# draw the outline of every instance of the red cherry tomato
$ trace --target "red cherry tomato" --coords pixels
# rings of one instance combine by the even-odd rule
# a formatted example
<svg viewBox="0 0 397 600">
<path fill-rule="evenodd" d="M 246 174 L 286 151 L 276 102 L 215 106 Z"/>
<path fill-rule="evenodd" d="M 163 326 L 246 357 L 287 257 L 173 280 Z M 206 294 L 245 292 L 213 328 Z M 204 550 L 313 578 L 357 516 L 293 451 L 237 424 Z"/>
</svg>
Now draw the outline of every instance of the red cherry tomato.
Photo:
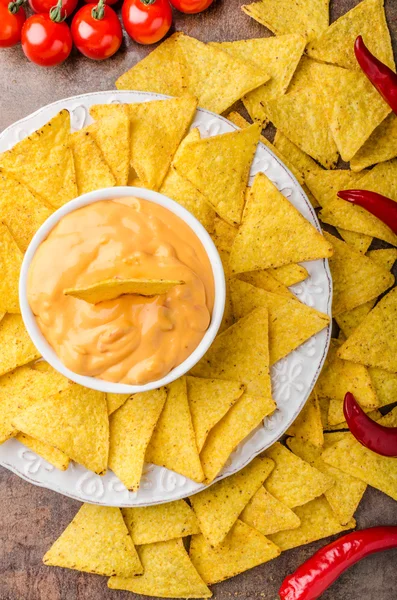
<svg viewBox="0 0 397 600">
<path fill-rule="evenodd" d="M 106 3 L 108 6 L 116 4 L 119 1 L 117 0 L 106 0 Z M 84 0 L 84 2 L 88 3 L 92 3 L 92 0 Z"/>
<path fill-rule="evenodd" d="M 212 4 L 213 0 L 170 0 L 171 4 L 178 10 L 184 13 L 191 14 L 195 14 L 201 12 L 205 10 Z"/>
<path fill-rule="evenodd" d="M 172 11 L 168 0 L 125 0 L 122 7 L 122 17 L 125 29 L 131 38 L 135 41 L 142 44 L 149 44 L 156 43 L 164 37 L 170 28 L 172 21 Z"/>
<path fill-rule="evenodd" d="M 36 13 L 41 13 L 48 14 L 52 7 L 53 7 L 57 4 L 57 0 L 29 0 L 29 3 L 32 9 Z M 78 4 L 78 0 L 62 0 L 62 15 L 68 17 L 72 15 Z"/>
<path fill-rule="evenodd" d="M 26 14 L 24 9 L 20 0 L 10 3 L 10 0 L 0 0 L 0 47 L 11 47 L 17 44 L 21 39 L 21 33 L 23 25 L 26 19 Z"/>
<path fill-rule="evenodd" d="M 73 40 L 75 45 L 81 53 L 90 58 L 96 60 L 102 60 L 108 58 L 117 52 L 121 45 L 123 36 L 120 22 L 117 15 L 112 8 L 105 5 L 105 0 L 99 0 L 98 5 L 92 4 L 88 4 L 79 9 L 72 21 L 71 30 Z"/>
<path fill-rule="evenodd" d="M 29 60 L 41 66 L 45 67 L 58 65 L 66 60 L 70 54 L 73 45 L 70 30 L 67 24 L 63 22 L 64 16 L 62 16 L 62 0 L 58 0 L 57 6 L 52 8 L 49 14 L 36 14 L 27 19 L 22 30 L 22 47 L 23 51 Z"/>
</svg>

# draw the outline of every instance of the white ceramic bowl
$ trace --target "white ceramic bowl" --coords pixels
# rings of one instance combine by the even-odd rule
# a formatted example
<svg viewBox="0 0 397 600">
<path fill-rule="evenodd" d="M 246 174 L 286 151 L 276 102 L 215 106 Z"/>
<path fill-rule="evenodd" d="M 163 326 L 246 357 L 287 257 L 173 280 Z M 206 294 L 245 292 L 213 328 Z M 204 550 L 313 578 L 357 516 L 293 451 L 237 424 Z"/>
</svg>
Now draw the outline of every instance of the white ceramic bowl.
<svg viewBox="0 0 397 600">
<path fill-rule="evenodd" d="M 218 331 L 222 320 L 225 304 L 225 281 L 222 263 L 217 250 L 211 238 L 203 226 L 192 214 L 179 204 L 162 194 L 146 189 L 123 186 L 94 191 L 83 195 L 67 203 L 50 216 L 38 230 L 32 240 L 25 254 L 20 274 L 19 289 L 20 305 L 22 317 L 27 330 L 34 344 L 42 356 L 52 367 L 71 380 L 83 386 L 103 392 L 132 394 L 158 388 L 168 384 L 182 376 L 193 368 L 206 352 L 212 343 Z M 61 218 L 79 208 L 98 201 L 132 196 L 158 204 L 166 208 L 183 220 L 190 227 L 200 240 L 204 247 L 211 263 L 215 288 L 215 299 L 211 322 L 200 343 L 188 358 L 161 379 L 141 385 L 132 385 L 109 382 L 96 378 L 77 374 L 67 368 L 61 361 L 38 327 L 35 317 L 30 307 L 27 296 L 27 285 L 28 273 L 31 262 L 38 248 Z"/>
</svg>

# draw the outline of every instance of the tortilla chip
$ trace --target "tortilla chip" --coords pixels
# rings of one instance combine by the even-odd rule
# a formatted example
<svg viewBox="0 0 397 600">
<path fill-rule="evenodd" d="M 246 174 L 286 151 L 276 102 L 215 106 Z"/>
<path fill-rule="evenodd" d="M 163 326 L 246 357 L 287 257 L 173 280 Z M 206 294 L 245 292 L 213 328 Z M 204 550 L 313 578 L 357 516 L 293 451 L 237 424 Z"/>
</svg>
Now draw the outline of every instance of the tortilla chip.
<svg viewBox="0 0 397 600">
<path fill-rule="evenodd" d="M 279 130 L 277 130 L 274 140 L 274 144 L 277 150 L 282 153 L 293 167 L 292 170 L 288 163 L 284 163 L 291 171 L 301 185 L 305 182 L 307 176 L 318 172 L 322 173 L 323 169 L 307 154 L 291 141 Z"/>
<path fill-rule="evenodd" d="M 269 535 L 284 530 L 293 529 L 300 526 L 300 520 L 293 511 L 274 497 L 262 486 L 255 494 L 241 514 L 240 518 L 243 522 L 257 530 L 264 535 Z"/>
<path fill-rule="evenodd" d="M 302 187 L 303 190 L 307 197 L 313 208 L 319 208 L 320 205 L 318 203 L 316 199 L 312 193 L 310 191 L 308 187 L 304 184 Z"/>
<path fill-rule="evenodd" d="M 346 421 L 343 421 L 334 425 L 330 425 L 328 421 L 328 417 L 330 402 L 328 398 L 323 397 L 319 397 L 319 401 L 321 413 L 321 417 L 324 431 L 329 431 L 334 432 L 342 430 L 348 430 L 348 426 Z M 367 408 L 363 408 L 364 412 L 366 412 L 371 419 L 378 420 L 383 416 L 378 409 L 372 410 Z"/>
<path fill-rule="evenodd" d="M 12 421 L 15 428 L 26 434 L 55 447 L 64 452 L 73 460 L 98 474 L 105 474 L 107 467 L 109 443 L 109 426 L 105 394 L 71 383 L 67 388 L 55 394 L 42 397 L 16 414 Z"/>
<path fill-rule="evenodd" d="M 342 238 L 351 246 L 358 251 L 364 253 L 367 251 L 371 244 L 373 238 L 370 236 L 351 231 L 345 230 L 337 226 L 337 229 Z"/>
<path fill-rule="evenodd" d="M 25 252 L 33 236 L 46 219 L 54 212 L 48 208 L 40 199 L 33 195 L 27 187 L 21 183 L 13 179 L 0 170 L 0 208 L 1 220 L 9 229 L 20 250 Z"/>
<path fill-rule="evenodd" d="M 231 225 L 219 217 L 215 215 L 214 224 L 214 234 L 213 236 L 214 242 L 218 249 L 229 253 L 235 237 L 238 231 L 238 228 Z"/>
<path fill-rule="evenodd" d="M 130 132 L 130 122 L 127 114 L 119 113 L 109 117 L 101 119 L 85 129 L 92 135 L 113 175 L 118 186 L 122 186 L 127 185 L 128 181 L 130 162 L 130 149 L 131 145 Z"/>
<path fill-rule="evenodd" d="M 271 181 L 262 173 L 257 173 L 244 212 L 244 218 L 231 250 L 230 261 L 232 272 L 238 273 L 281 266 L 286 264 L 327 257 L 332 255 L 332 247 L 326 240 L 279 191 Z"/>
<path fill-rule="evenodd" d="M 138 545 L 162 542 L 195 534 L 200 533 L 197 519 L 193 511 L 187 503 L 183 500 L 176 501 L 152 506 L 127 508 L 122 509 L 123 516 L 134 544 Z"/>
<path fill-rule="evenodd" d="M 353 332 L 369 313 L 372 309 L 376 303 L 376 299 L 373 299 L 348 311 L 341 313 L 334 318 L 341 329 L 346 338 L 350 336 L 352 332 Z"/>
<path fill-rule="evenodd" d="M 141 574 L 143 569 L 119 508 L 98 506 L 90 504 L 83 504 L 76 516 L 46 554 L 43 559 L 44 564 L 51 566 L 57 566 L 107 576 L 117 575 L 127 577 Z"/>
<path fill-rule="evenodd" d="M 379 264 L 390 270 L 393 268 L 394 264 L 397 259 L 397 249 L 393 248 L 389 248 L 385 249 L 370 250 L 367 254 L 367 256 Z"/>
<path fill-rule="evenodd" d="M 46 461 L 62 471 L 67 470 L 70 463 L 69 457 L 63 452 L 58 449 L 33 438 L 22 433 L 19 433 L 14 437 L 28 448 L 46 460 Z"/>
<path fill-rule="evenodd" d="M 108 165 L 105 161 L 103 155 L 92 134 L 88 131 L 84 129 L 71 134 L 71 146 L 73 153 L 76 175 L 78 194 L 81 195 L 101 188 L 112 187 L 116 185 L 116 181 Z"/>
<path fill-rule="evenodd" d="M 19 276 L 23 258 L 22 253 L 18 247 L 7 226 L 0 222 L 0 271 L 1 275 L 0 282 L 0 313 L 20 313 L 19 300 Z"/>
<path fill-rule="evenodd" d="M 292 3 L 288 0 L 279 0 L 276 4 L 271 0 L 261 0 L 248 5 L 244 5 L 241 7 L 244 12 L 269 29 L 277 36 L 290 33 L 298 33 L 309 39 L 317 38 L 328 27 L 329 19 L 328 8 L 329 0 L 323 0 L 319 3 L 318 0 L 308 0 L 302 4 L 297 2 Z"/>
<path fill-rule="evenodd" d="M 0 355 L 0 375 L 7 373 L 40 357 L 41 356 L 33 344 L 25 328 L 22 318 L 19 314 L 6 314 L 0 322 L 0 347 L 2 351 Z"/>
<path fill-rule="evenodd" d="M 320 447 L 324 444 L 324 439 L 320 407 L 316 393 L 312 392 L 300 414 L 289 428 L 286 433 L 291 436 L 296 437 L 299 442 L 311 444 L 315 447 Z"/>
<path fill-rule="evenodd" d="M 395 328 L 396 326 L 395 317 L 397 309 L 397 288 L 395 288 L 385 295 L 357 328 L 342 346 L 338 352 L 338 356 L 343 359 L 373 367 L 377 367 L 397 374 L 397 338 L 395 334 Z"/>
<path fill-rule="evenodd" d="M 245 192 L 248 180 L 251 163 L 253 159 L 259 138 L 260 130 L 260 125 L 254 124 L 245 129 L 215 136 L 187 144 L 175 160 L 175 168 L 182 176 L 187 178 L 205 197 L 220 217 L 232 225 L 240 223 L 245 200 Z"/>
<path fill-rule="evenodd" d="M 210 598 L 212 594 L 199 575 L 190 560 L 184 547 L 182 539 L 144 545 L 138 548 L 138 553 L 145 573 L 141 576 L 128 578 L 113 577 L 108 580 L 108 588 L 113 589 L 120 589 L 143 595 L 165 598 Z"/>
<path fill-rule="evenodd" d="M 208 435 L 214 426 L 224 417 L 227 412 L 243 394 L 244 390 L 244 385 L 238 382 L 230 381 L 225 381 L 218 379 L 202 379 L 195 377 L 186 377 L 189 404 L 193 425 L 195 432 L 198 451 L 201 452 Z"/>
<path fill-rule="evenodd" d="M 269 561 L 279 556 L 280 552 L 279 548 L 258 531 L 238 519 L 234 526 L 222 543 L 213 548 L 207 541 L 203 535 L 196 535 L 192 537 L 190 548 L 190 558 L 200 575 L 207 584 L 213 584 L 235 576 L 256 566 Z"/>
<path fill-rule="evenodd" d="M 234 324 L 233 308 L 232 307 L 230 293 L 230 279 L 229 258 L 230 254 L 229 253 L 218 248 L 219 256 L 220 256 L 225 276 L 225 282 L 226 292 L 225 307 L 221 324 L 217 334 L 221 333 Z"/>
<path fill-rule="evenodd" d="M 251 118 L 266 124 L 268 120 L 266 113 L 266 103 L 268 99 L 278 97 L 285 93 L 304 50 L 306 43 L 306 38 L 298 34 L 290 34 L 278 37 L 270 37 L 219 43 L 211 43 L 210 45 L 216 47 L 249 64 L 251 63 L 271 77 L 265 84 L 258 87 L 243 97 L 243 103 Z"/>
<path fill-rule="evenodd" d="M 8 175 L 25 184 L 32 192 L 40 197 L 51 206 L 58 208 L 78 195 L 76 184 L 73 157 L 70 147 L 70 119 L 68 110 L 62 110 L 44 126 L 18 143 L 10 150 L 0 155 L 0 168 Z"/>
<path fill-rule="evenodd" d="M 302 266 L 298 264 L 289 264 L 273 269 L 269 269 L 270 273 L 279 281 L 283 284 L 288 287 L 294 285 L 303 281 L 309 276 L 308 271 Z"/>
<path fill-rule="evenodd" d="M 366 44 L 371 52 L 380 60 L 395 71 L 395 67 L 392 46 L 383 5 L 385 0 L 363 0 L 356 6 L 344 14 L 331 25 L 317 38 L 308 43 L 307 52 L 310 57 L 323 62 L 335 64 L 345 68 L 360 71 L 360 67 L 355 57 L 354 50 L 354 43 L 358 35 L 362 35 Z"/>
<path fill-rule="evenodd" d="M 380 406 L 386 406 L 395 402 L 397 397 L 397 374 L 391 373 L 382 369 L 376 368 L 369 368 L 369 374 L 379 402 Z"/>
<path fill-rule="evenodd" d="M 211 546 L 216 546 L 222 542 L 250 500 L 268 477 L 274 467 L 273 461 L 265 458 L 258 457 L 242 470 L 216 483 L 209 488 L 189 498 L 197 518 L 201 532 Z"/>
<path fill-rule="evenodd" d="M 350 161 L 350 168 L 354 171 L 360 171 L 369 166 L 389 160 L 397 156 L 397 117 L 393 112 L 376 128 L 366 142 L 358 151 Z"/>
<path fill-rule="evenodd" d="M 166 394 L 164 389 L 160 389 L 136 394 L 125 402 L 122 407 L 111 416 L 109 423 L 110 434 L 108 466 L 122 482 L 128 490 L 135 491 L 139 489 L 144 463 L 146 451 L 155 427 L 157 423 L 166 400 Z"/>
<path fill-rule="evenodd" d="M 212 429 L 208 436 L 200 456 L 205 474 L 207 483 L 212 482 L 225 465 L 230 455 L 241 442 L 257 427 L 261 424 L 264 418 L 274 412 L 276 405 L 270 397 L 255 396 L 245 393 L 226 414 L 224 418 Z"/>
<path fill-rule="evenodd" d="M 272 269 L 259 271 L 255 271 L 238 274 L 238 279 L 246 282 L 254 286 L 265 290 L 269 292 L 284 296 L 290 298 L 296 298 L 289 289 L 271 274 L 277 272 L 278 268 Z"/>
<path fill-rule="evenodd" d="M 109 416 L 121 407 L 131 395 L 129 394 L 107 393 L 106 396 L 107 401 L 108 413 Z"/>
<path fill-rule="evenodd" d="M 130 294 L 146 296 L 154 296 L 168 293 L 171 289 L 177 285 L 181 285 L 185 282 L 179 281 L 164 280 L 134 279 L 118 279 L 116 278 L 95 283 L 84 288 L 70 288 L 63 291 L 65 295 L 73 296 L 89 303 L 94 304 L 115 299 L 125 294 Z"/>
<path fill-rule="evenodd" d="M 171 383 L 168 387 L 166 403 L 150 441 L 146 455 L 146 461 L 172 470 L 197 482 L 201 482 L 205 479 L 200 460 L 188 402 L 186 380 L 185 378 L 180 378 Z"/>
<path fill-rule="evenodd" d="M 303 506 L 297 507 L 295 511 L 297 515 L 301 520 L 301 526 L 293 530 L 280 532 L 268 537 L 283 551 L 310 543 L 323 538 L 340 533 L 349 529 L 353 529 L 356 525 L 356 521 L 352 519 L 345 525 L 340 524 L 325 497 L 322 496 L 311 501 Z"/>
<path fill-rule="evenodd" d="M 353 173 L 352 171 L 339 169 L 330 171 L 317 168 L 316 170 L 312 170 L 308 169 L 305 177 L 305 181 L 310 190 L 314 195 L 322 208 L 326 208 L 335 198 L 338 191 L 345 189 L 350 189 L 359 187 L 358 181 L 363 178 L 364 173 Z"/>
<path fill-rule="evenodd" d="M 279 443 L 276 443 L 264 453 L 276 463 L 276 467 L 267 480 L 265 487 L 274 497 L 291 508 L 303 505 L 321 495 L 334 484 L 331 477 L 326 476 L 306 462 L 296 456 L 286 448 Z"/>
<path fill-rule="evenodd" d="M 389 271 L 378 263 L 358 252 L 345 243 L 325 231 L 324 236 L 332 245 L 334 249 L 334 254 L 330 259 L 330 268 L 333 281 L 333 315 L 336 316 L 377 297 L 394 284 L 394 277 Z"/>
</svg>

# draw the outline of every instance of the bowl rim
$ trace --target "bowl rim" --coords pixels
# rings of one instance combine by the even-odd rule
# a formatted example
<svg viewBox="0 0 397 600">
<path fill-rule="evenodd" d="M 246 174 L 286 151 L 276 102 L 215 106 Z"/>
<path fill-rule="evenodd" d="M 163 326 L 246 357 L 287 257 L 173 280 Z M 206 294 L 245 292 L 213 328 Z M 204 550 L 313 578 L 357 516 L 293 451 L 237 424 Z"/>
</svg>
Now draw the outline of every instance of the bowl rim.
<svg viewBox="0 0 397 600">
<path fill-rule="evenodd" d="M 226 288 L 224 270 L 219 253 L 210 235 L 194 215 L 181 205 L 167 196 L 158 192 L 144 188 L 124 186 L 116 186 L 89 192 L 79 196 L 59 208 L 42 224 L 33 237 L 25 253 L 21 268 L 19 282 L 19 298 L 21 314 L 24 324 L 33 343 L 42 356 L 53 368 L 72 381 L 88 388 L 107 393 L 132 394 L 153 390 L 169 384 L 184 375 L 193 368 L 207 351 L 216 337 L 221 324 L 225 307 L 226 295 Z M 169 210 L 184 221 L 193 231 L 202 243 L 210 262 L 214 280 L 214 304 L 210 324 L 201 341 L 192 353 L 181 363 L 160 379 L 140 385 L 110 382 L 94 377 L 77 374 L 69 369 L 64 365 L 40 330 L 35 317 L 28 301 L 27 292 L 27 284 L 29 268 L 33 258 L 39 246 L 48 236 L 51 231 L 62 218 L 71 212 L 95 202 L 126 197 L 133 197 L 155 203 Z"/>
</svg>

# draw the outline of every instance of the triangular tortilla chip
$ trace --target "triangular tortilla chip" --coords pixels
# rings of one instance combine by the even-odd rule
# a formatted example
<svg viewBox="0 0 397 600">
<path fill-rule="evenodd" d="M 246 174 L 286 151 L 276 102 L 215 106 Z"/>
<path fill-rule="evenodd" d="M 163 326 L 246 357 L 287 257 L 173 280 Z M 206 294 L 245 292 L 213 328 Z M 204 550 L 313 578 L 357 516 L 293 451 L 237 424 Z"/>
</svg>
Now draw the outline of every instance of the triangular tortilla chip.
<svg viewBox="0 0 397 600">
<path fill-rule="evenodd" d="M 292 3 L 288 0 L 279 0 L 276 4 L 271 0 L 261 0 L 248 5 L 244 5 L 241 7 L 244 12 L 269 29 L 277 36 L 289 33 L 298 33 L 310 39 L 318 37 L 328 27 L 329 19 L 328 8 L 329 0 L 314 0 L 296 1 Z"/>
<path fill-rule="evenodd" d="M 146 461 L 165 467 L 198 482 L 203 482 L 204 475 L 200 460 L 188 402 L 186 380 L 185 378 L 181 378 L 169 384 L 166 402 L 149 444 L 146 455 Z"/>
<path fill-rule="evenodd" d="M 372 242 L 372 237 L 367 235 L 347 230 L 337 227 L 337 230 L 343 239 L 351 246 L 358 251 L 364 253 L 368 250 Z"/>
<path fill-rule="evenodd" d="M 376 262 L 383 266 L 389 270 L 393 268 L 394 264 L 397 259 L 397 249 L 393 248 L 388 248 L 386 249 L 382 249 L 372 250 L 367 253 L 367 256 Z"/>
<path fill-rule="evenodd" d="M 277 271 L 278 267 L 274 269 L 262 270 L 243 273 L 238 274 L 238 279 L 247 282 L 254 286 L 265 290 L 269 292 L 284 296 L 290 298 L 296 298 L 288 288 L 271 274 Z"/>
<path fill-rule="evenodd" d="M 10 150 L 0 155 L 0 168 L 17 180 L 23 183 L 51 206 L 56 208 L 61 206 L 78 195 L 76 183 L 73 156 L 69 146 L 70 140 L 70 119 L 68 110 L 63 110 L 40 129 L 18 143 Z"/>
<path fill-rule="evenodd" d="M 195 432 L 198 451 L 201 452 L 208 434 L 217 423 L 224 417 L 227 412 L 243 394 L 244 390 L 244 385 L 238 382 L 230 381 L 225 381 L 218 379 L 202 379 L 195 377 L 186 377 L 189 404 L 193 425 Z"/>
<path fill-rule="evenodd" d="M 2 349 L 0 355 L 0 375 L 7 373 L 38 358 L 41 356 L 32 342 L 25 328 L 22 318 L 19 314 L 6 314 L 0 321 L 0 348 Z"/>
<path fill-rule="evenodd" d="M 33 438 L 22 433 L 18 433 L 15 437 L 16 439 L 55 467 L 62 471 L 67 470 L 70 463 L 69 457 L 63 452 L 54 447 L 51 446 Z"/>
<path fill-rule="evenodd" d="M 219 217 L 215 215 L 214 224 L 214 232 L 212 237 L 217 248 L 222 251 L 229 253 L 235 237 L 238 231 L 238 228 L 228 223 Z"/>
<path fill-rule="evenodd" d="M 296 299 L 274 294 L 253 286 L 237 279 L 232 279 L 230 285 L 232 302 L 236 320 L 241 319 L 254 310 L 261 307 L 267 307 L 269 314 L 269 341 L 270 365 L 272 365 L 302 344 L 308 339 L 329 325 L 331 319 L 326 315 L 302 303 Z"/>
<path fill-rule="evenodd" d="M 276 443 L 264 453 L 266 456 L 274 461 L 276 465 L 274 470 L 266 481 L 265 487 L 273 496 L 291 508 L 303 505 L 321 495 L 334 484 L 331 477 L 326 476 L 306 462 L 297 457 L 280 443 Z"/>
<path fill-rule="evenodd" d="M 207 199 L 219 216 L 232 225 L 240 223 L 245 200 L 245 194 L 250 168 L 260 135 L 260 124 L 254 124 L 245 129 L 215 136 L 187 144 L 177 158 L 175 162 L 175 168 L 182 176 L 187 178 Z"/>
<path fill-rule="evenodd" d="M 2 222 L 7 226 L 21 251 L 25 252 L 33 236 L 46 219 L 54 212 L 48 208 L 40 199 L 33 195 L 27 187 L 21 183 L 13 179 L 0 170 L 0 212 Z"/>
<path fill-rule="evenodd" d="M 269 269 L 269 272 L 279 281 L 284 285 L 288 287 L 294 285 L 303 281 L 309 276 L 308 271 L 302 266 L 298 264 L 290 264 L 279 267 L 273 269 Z"/>
<path fill-rule="evenodd" d="M 354 173 L 348 170 L 341 169 L 333 170 L 325 170 L 319 168 L 315 170 L 308 170 L 305 176 L 305 181 L 310 190 L 314 195 L 322 208 L 326 208 L 335 198 L 338 190 L 357 188 L 361 186 L 357 182 L 364 177 L 364 173 Z"/>
<path fill-rule="evenodd" d="M 56 394 L 41 398 L 16 415 L 13 420 L 14 426 L 24 433 L 53 446 L 64 452 L 72 459 L 98 474 L 104 474 L 107 468 L 109 441 L 109 426 L 105 394 L 71 383 L 67 389 Z"/>
<path fill-rule="evenodd" d="M 396 324 L 395 317 L 397 309 L 397 288 L 394 288 L 378 303 L 342 346 L 337 354 L 340 358 L 373 367 L 377 367 L 397 374 L 397 337 L 395 334 Z"/>
<path fill-rule="evenodd" d="M 277 130 L 274 140 L 274 144 L 277 150 L 283 154 L 281 155 L 287 157 L 288 161 L 294 166 L 292 170 L 287 162 L 286 164 L 301 184 L 306 181 L 307 176 L 312 173 L 323 172 L 323 170 L 311 157 L 292 142 L 279 130 Z"/>
<path fill-rule="evenodd" d="M 262 486 L 255 494 L 241 514 L 240 519 L 249 526 L 259 531 L 264 535 L 269 535 L 283 530 L 297 528 L 300 524 L 300 520 L 293 511 L 274 497 Z"/>
<path fill-rule="evenodd" d="M 347 525 L 341 525 L 325 497 L 322 496 L 311 501 L 303 506 L 298 507 L 294 510 L 301 521 L 301 526 L 293 530 L 279 532 L 268 537 L 283 551 L 307 544 L 320 539 L 351 529 L 355 528 L 357 522 L 352 518 Z"/>
<path fill-rule="evenodd" d="M 130 394 L 125 394 L 107 393 L 106 395 L 108 410 L 108 415 L 110 415 L 121 407 L 126 401 L 130 396 Z"/>
<path fill-rule="evenodd" d="M 358 151 L 350 161 L 350 168 L 354 171 L 360 171 L 365 168 L 391 159 L 397 156 L 397 117 L 393 112 L 377 127 L 362 147 Z"/>
<path fill-rule="evenodd" d="M 256 396 L 245 393 L 243 395 L 217 424 L 211 431 L 208 436 L 200 456 L 205 474 L 207 483 L 212 482 L 225 465 L 229 457 L 239 444 L 257 427 L 262 424 L 264 418 L 274 412 L 276 408 L 276 404 L 270 397 Z"/>
<path fill-rule="evenodd" d="M 387 269 L 361 253 L 356 251 L 343 241 L 325 231 L 324 235 L 334 248 L 334 254 L 330 259 L 330 268 L 333 281 L 333 315 L 336 316 L 377 297 L 394 284 L 394 277 Z"/>
<path fill-rule="evenodd" d="M 373 54 L 380 60 L 394 70 L 395 68 L 392 46 L 383 6 L 385 0 L 363 0 L 353 8 L 344 14 L 334 22 L 318 37 L 308 44 L 307 52 L 310 57 L 323 62 L 335 64 L 345 68 L 359 71 L 360 67 L 355 57 L 354 50 L 354 43 L 358 35 L 363 35 L 365 43 Z"/>
<path fill-rule="evenodd" d="M 392 111 L 362 72 L 349 71 L 343 68 L 328 64 L 316 63 L 312 69 L 314 81 L 318 86 L 323 111 L 328 121 L 331 132 L 343 160 L 348 161 L 353 157 L 369 137 L 374 130 L 387 116 Z"/>
<path fill-rule="evenodd" d="M 77 186 L 79 195 L 81 195 L 101 188 L 112 187 L 116 185 L 116 181 L 108 165 L 105 161 L 103 155 L 92 134 L 85 130 L 75 132 L 71 136 L 71 146 L 73 153 L 76 175 Z"/>
<path fill-rule="evenodd" d="M 118 186 L 127 185 L 130 165 L 130 148 L 131 144 L 130 137 L 130 122 L 127 114 L 120 113 L 109 117 L 101 119 L 88 127 L 86 129 L 93 137 L 101 151 L 106 162 L 110 168 Z"/>
<path fill-rule="evenodd" d="M 311 444 L 315 447 L 320 447 L 324 444 L 324 439 L 320 407 L 316 392 L 312 392 L 300 414 L 289 428 L 285 434 L 295 437 L 302 442 Z"/>
<path fill-rule="evenodd" d="M 143 569 L 119 508 L 98 506 L 90 504 L 83 504 L 76 516 L 42 559 L 45 565 L 56 566 L 107 576 L 117 575 L 125 578 L 143 573 Z"/>
<path fill-rule="evenodd" d="M 160 389 L 136 394 L 126 401 L 121 408 L 112 415 L 109 422 L 110 432 L 110 438 L 108 466 L 119 478 L 128 490 L 137 491 L 139 487 L 144 463 L 146 450 L 166 400 L 166 393 L 164 389 Z"/>
<path fill-rule="evenodd" d="M 189 498 L 199 523 L 200 529 L 205 538 L 214 547 L 223 541 L 241 513 L 252 497 L 263 484 L 274 467 L 274 463 L 269 459 L 258 457 L 242 470 L 216 483 L 209 488 Z"/>
<path fill-rule="evenodd" d="M 237 575 L 256 566 L 269 561 L 279 556 L 280 552 L 279 548 L 258 531 L 239 520 L 238 520 L 223 542 L 214 548 L 208 543 L 203 535 L 196 535 L 192 537 L 190 548 L 190 558 L 200 575 L 207 584 L 213 584 Z"/>
<path fill-rule="evenodd" d="M 268 121 L 266 113 L 266 101 L 270 98 L 278 97 L 285 93 L 306 45 L 306 39 L 302 36 L 295 33 L 283 36 L 251 39 L 232 42 L 212 43 L 210 45 L 218 48 L 248 63 L 252 62 L 257 67 L 264 70 L 270 77 L 269 81 L 250 92 L 243 99 L 243 103 L 252 119 L 266 123 Z"/>
<path fill-rule="evenodd" d="M 138 545 L 162 542 L 195 534 L 200 533 L 197 519 L 195 514 L 188 504 L 183 500 L 176 501 L 152 506 L 127 508 L 122 509 L 123 516 L 134 544 Z"/>
<path fill-rule="evenodd" d="M 184 547 L 182 539 L 178 539 L 140 546 L 138 552 L 145 573 L 141 576 L 129 578 L 113 577 L 108 580 L 108 588 L 113 589 L 127 590 L 136 594 L 168 598 L 209 598 L 213 595 L 195 569 Z"/>
<path fill-rule="evenodd" d="M 185 282 L 179 280 L 177 281 L 163 280 L 159 279 L 155 280 L 143 279 L 111 279 L 96 283 L 86 287 L 76 288 L 70 288 L 63 290 L 63 294 L 78 298 L 92 304 L 97 304 L 101 302 L 115 299 L 125 294 L 132 294 L 146 296 L 154 296 L 164 294 L 177 285 L 181 285 Z"/>
<path fill-rule="evenodd" d="M 23 256 L 7 226 L 0 222 L 0 271 L 1 275 L 0 280 L 0 313 L 20 313 L 19 300 L 19 279 L 20 269 L 22 264 Z M 1 350 L 6 352 L 6 348 Z"/>
<path fill-rule="evenodd" d="M 299 212 L 281 193 L 269 179 L 262 173 L 257 173 L 244 212 L 244 218 L 231 250 L 230 265 L 233 273 L 238 273 L 276 267 L 286 264 L 328 257 L 332 255 L 332 247 L 327 241 Z"/>
<path fill-rule="evenodd" d="M 102 119 L 109 118 L 118 117 L 129 116 L 128 104 L 112 103 L 107 104 L 98 104 L 90 106 L 90 114 L 95 121 L 98 121 Z"/>
<path fill-rule="evenodd" d="M 372 309 L 376 303 L 376 299 L 373 299 L 352 309 L 345 312 L 341 313 L 334 318 L 341 329 L 346 338 L 350 336 L 352 333 L 364 319 Z"/>
<path fill-rule="evenodd" d="M 380 406 L 386 406 L 394 403 L 397 396 L 397 374 L 393 373 L 377 368 L 369 368 L 369 372 L 373 386 L 375 390 Z"/>
</svg>

